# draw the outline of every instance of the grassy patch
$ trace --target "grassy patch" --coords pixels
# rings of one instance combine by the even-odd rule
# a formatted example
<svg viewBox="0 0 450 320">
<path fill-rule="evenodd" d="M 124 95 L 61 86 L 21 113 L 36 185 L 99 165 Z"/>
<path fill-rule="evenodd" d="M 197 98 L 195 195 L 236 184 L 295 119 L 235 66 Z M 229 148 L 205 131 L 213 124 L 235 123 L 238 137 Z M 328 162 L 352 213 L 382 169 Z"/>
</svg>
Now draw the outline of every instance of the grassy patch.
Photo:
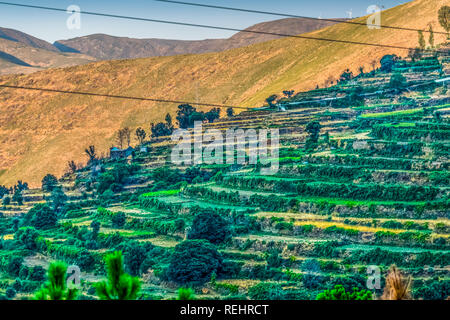
<svg viewBox="0 0 450 320">
<path fill-rule="evenodd" d="M 168 190 L 152 192 L 146 193 L 141 195 L 144 197 L 152 197 L 167 196 L 171 196 L 179 194 L 180 190 L 179 189 L 177 190 Z"/>
</svg>

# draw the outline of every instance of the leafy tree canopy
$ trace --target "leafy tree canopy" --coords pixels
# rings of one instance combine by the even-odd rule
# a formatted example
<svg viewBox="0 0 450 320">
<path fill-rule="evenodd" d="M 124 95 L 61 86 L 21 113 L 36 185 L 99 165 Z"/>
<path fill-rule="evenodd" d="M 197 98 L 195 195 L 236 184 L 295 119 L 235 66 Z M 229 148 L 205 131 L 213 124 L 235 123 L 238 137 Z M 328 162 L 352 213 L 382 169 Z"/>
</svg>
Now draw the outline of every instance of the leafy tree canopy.
<svg viewBox="0 0 450 320">
<path fill-rule="evenodd" d="M 194 218 L 191 229 L 188 235 L 188 239 L 204 239 L 209 241 L 215 244 L 221 243 L 227 240 L 231 236 L 230 231 L 230 227 L 228 222 L 223 216 L 216 212 L 212 210 L 208 210 L 198 213 Z"/>
<path fill-rule="evenodd" d="M 22 224 L 25 225 L 30 225 L 38 229 L 47 229 L 51 228 L 55 226 L 58 220 L 55 211 L 51 209 L 48 205 L 43 203 L 38 203 L 34 207 L 30 209 L 23 219 Z"/>
<path fill-rule="evenodd" d="M 212 273 L 217 271 L 221 268 L 222 262 L 222 257 L 214 245 L 204 240 L 187 240 L 178 244 L 174 249 L 167 272 L 169 280 L 182 284 L 193 283 L 203 283 L 209 280 Z"/>
</svg>

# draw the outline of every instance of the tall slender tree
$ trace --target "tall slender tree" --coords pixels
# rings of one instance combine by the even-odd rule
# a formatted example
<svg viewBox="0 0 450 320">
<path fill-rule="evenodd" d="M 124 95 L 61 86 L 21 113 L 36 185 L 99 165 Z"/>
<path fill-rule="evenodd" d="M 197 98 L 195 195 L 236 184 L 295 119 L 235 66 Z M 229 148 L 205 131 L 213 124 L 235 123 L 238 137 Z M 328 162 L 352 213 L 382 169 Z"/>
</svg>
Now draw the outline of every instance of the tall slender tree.
<svg viewBox="0 0 450 320">
<path fill-rule="evenodd" d="M 425 49 L 426 45 L 423 33 L 420 29 L 418 32 L 418 44 L 420 49 L 423 50 Z"/>
<path fill-rule="evenodd" d="M 433 29 L 431 24 L 429 24 L 429 44 L 431 48 L 434 48 L 434 34 Z"/>
</svg>

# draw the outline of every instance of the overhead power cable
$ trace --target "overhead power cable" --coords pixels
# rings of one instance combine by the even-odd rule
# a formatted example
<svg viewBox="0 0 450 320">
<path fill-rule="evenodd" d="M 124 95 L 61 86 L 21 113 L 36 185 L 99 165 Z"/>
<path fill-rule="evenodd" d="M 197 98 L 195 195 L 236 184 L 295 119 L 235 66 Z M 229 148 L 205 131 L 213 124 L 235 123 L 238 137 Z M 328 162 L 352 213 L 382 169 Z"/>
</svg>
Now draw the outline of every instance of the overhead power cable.
<svg viewBox="0 0 450 320">
<path fill-rule="evenodd" d="M 198 106 L 204 106 L 222 108 L 227 108 L 242 109 L 249 110 L 250 108 L 245 107 L 228 105 L 208 103 L 203 103 L 193 102 L 174 100 L 154 98 L 140 97 L 117 95 L 103 94 L 87 92 L 73 91 L 65 90 L 61 90 L 46 88 L 31 87 L 8 85 L 4 84 L 0 84 L 0 88 L 17 89 L 29 90 L 46 92 L 57 93 L 69 94 L 91 96 L 120 99 L 133 100 L 148 101 L 165 103 L 186 104 Z"/>
</svg>

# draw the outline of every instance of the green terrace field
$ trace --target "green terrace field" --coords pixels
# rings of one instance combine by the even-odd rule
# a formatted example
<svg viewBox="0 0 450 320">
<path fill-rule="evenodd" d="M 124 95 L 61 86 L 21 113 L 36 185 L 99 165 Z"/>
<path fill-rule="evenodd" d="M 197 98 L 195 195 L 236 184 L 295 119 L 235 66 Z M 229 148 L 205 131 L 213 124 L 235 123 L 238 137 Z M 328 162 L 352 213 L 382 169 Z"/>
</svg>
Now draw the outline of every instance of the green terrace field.
<svg viewBox="0 0 450 320">
<path fill-rule="evenodd" d="M 273 107 L 245 112 L 204 124 L 204 129 L 257 129 L 276 128 L 280 130 L 279 170 L 274 175 L 261 175 L 261 164 L 173 165 L 169 159 L 174 142 L 168 136 L 153 137 L 144 142 L 148 152 L 137 150 L 131 159 L 116 160 L 106 157 L 65 175 L 49 189 L 22 190 L 23 204 L 4 200 L 0 210 L 0 295 L 15 292 L 14 298 L 31 298 L 45 280 L 45 268 L 56 259 L 79 266 L 82 272 L 80 295 L 83 299 L 97 299 L 93 284 L 106 278 L 105 257 L 117 249 L 123 252 L 126 273 L 139 277 L 142 286 L 139 299 L 175 299 L 180 287 L 192 287 L 197 299 L 315 299 L 320 292 L 341 283 L 347 290 L 365 289 L 369 266 L 380 267 L 383 287 L 372 290 L 375 297 L 381 297 L 388 268 L 394 264 L 413 279 L 411 293 L 414 299 L 446 299 L 450 294 L 450 160 L 449 156 L 450 132 L 449 103 L 448 86 L 432 85 L 405 90 L 388 90 L 381 94 L 371 94 L 388 84 L 394 72 L 403 72 L 412 83 L 439 78 L 440 59 L 425 56 L 420 60 L 399 59 L 390 72 L 378 70 L 362 74 L 349 81 L 278 100 Z M 337 94 L 346 97 L 338 101 L 316 102 Z M 365 96 L 362 100 L 353 94 L 357 87 Z M 286 106 L 286 111 L 277 111 L 279 105 Z"/>
</svg>

